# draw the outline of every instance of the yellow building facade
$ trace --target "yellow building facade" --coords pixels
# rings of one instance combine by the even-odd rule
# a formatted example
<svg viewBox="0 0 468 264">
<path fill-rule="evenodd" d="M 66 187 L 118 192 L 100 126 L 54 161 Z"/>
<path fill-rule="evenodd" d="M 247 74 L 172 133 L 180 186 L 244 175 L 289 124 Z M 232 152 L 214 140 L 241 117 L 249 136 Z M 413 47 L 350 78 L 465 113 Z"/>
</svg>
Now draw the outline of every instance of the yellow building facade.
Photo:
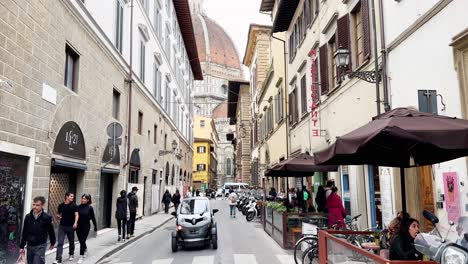
<svg viewBox="0 0 468 264">
<path fill-rule="evenodd" d="M 194 146 L 193 169 L 192 185 L 195 190 L 197 189 L 203 191 L 210 187 L 216 180 L 215 178 L 217 173 L 216 168 L 216 164 L 211 164 L 217 162 L 215 150 L 217 147 L 217 143 L 219 139 L 213 120 L 210 118 L 202 116 L 195 116 L 194 131 Z"/>
</svg>

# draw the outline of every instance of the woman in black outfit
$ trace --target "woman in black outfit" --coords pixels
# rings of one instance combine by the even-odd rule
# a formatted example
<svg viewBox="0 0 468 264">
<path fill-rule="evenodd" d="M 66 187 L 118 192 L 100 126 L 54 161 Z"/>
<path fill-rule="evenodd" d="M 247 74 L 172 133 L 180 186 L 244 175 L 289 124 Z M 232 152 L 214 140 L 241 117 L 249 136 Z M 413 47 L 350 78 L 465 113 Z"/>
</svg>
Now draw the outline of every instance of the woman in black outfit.
<svg viewBox="0 0 468 264">
<path fill-rule="evenodd" d="M 390 260 L 423 260 L 423 255 L 416 250 L 414 245 L 414 241 L 416 237 L 419 232 L 419 223 L 416 219 L 410 218 L 403 218 L 401 224 L 398 234 L 391 242 L 390 249 Z"/>
<path fill-rule="evenodd" d="M 172 199 L 172 201 L 174 205 L 175 211 L 177 212 L 178 207 L 180 203 L 181 197 L 181 196 L 178 189 L 176 189 L 176 191 L 173 196 Z"/>
<path fill-rule="evenodd" d="M 169 190 L 166 190 L 163 196 L 162 201 L 164 203 L 165 207 L 164 210 L 165 208 L 165 212 L 167 215 L 169 211 L 169 207 L 171 200 L 172 200 L 171 195 L 169 192 Z"/>
<path fill-rule="evenodd" d="M 94 231 L 97 232 L 97 227 L 96 220 L 93 207 L 90 204 L 92 203 L 91 194 L 83 194 L 81 198 L 81 203 L 78 207 L 78 211 L 79 217 L 76 231 L 80 245 L 80 258 L 77 263 L 82 263 L 87 252 L 87 247 L 86 242 L 91 226 L 89 221 L 93 221 Z"/>
<path fill-rule="evenodd" d="M 116 205 L 116 211 L 115 216 L 117 221 L 118 229 L 118 241 L 122 241 L 121 240 L 123 236 L 123 240 L 125 243 L 126 231 L 127 219 L 129 218 L 129 214 L 127 198 L 125 189 L 120 192 L 120 196 L 121 197 L 117 198 Z"/>
</svg>

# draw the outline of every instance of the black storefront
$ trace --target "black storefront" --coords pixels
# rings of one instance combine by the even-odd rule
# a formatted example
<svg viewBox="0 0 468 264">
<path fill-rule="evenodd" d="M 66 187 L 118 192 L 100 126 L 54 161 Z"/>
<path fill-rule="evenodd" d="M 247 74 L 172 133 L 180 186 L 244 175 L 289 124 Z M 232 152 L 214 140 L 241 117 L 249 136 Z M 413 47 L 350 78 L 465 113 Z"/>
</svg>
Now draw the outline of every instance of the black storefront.
<svg viewBox="0 0 468 264">
<path fill-rule="evenodd" d="M 64 157 L 66 158 L 59 158 L 54 156 L 51 161 L 51 169 L 49 187 L 48 212 L 52 215 L 54 226 L 58 226 L 58 220 L 56 217 L 58 205 L 64 201 L 65 192 L 72 192 L 76 194 L 83 179 L 84 171 L 86 171 L 87 167 L 85 163 L 86 157 L 85 141 L 81 130 L 77 123 L 70 121 L 65 123 L 59 131 L 54 146 L 53 153 Z"/>
<path fill-rule="evenodd" d="M 27 157 L 6 153 L 0 151 L 0 263 L 14 263 L 18 255 L 21 231 L 22 227 L 23 214 L 25 201 L 26 182 L 28 163 L 29 158 Z"/>
<path fill-rule="evenodd" d="M 106 228 L 111 227 L 112 213 L 113 197 L 117 197 L 119 190 L 114 190 L 114 186 L 117 185 L 118 177 L 120 173 L 120 153 L 119 146 L 115 145 L 107 145 L 104 152 L 102 160 L 103 166 L 101 169 L 100 186 L 100 207 L 98 221 L 100 228 Z"/>
</svg>

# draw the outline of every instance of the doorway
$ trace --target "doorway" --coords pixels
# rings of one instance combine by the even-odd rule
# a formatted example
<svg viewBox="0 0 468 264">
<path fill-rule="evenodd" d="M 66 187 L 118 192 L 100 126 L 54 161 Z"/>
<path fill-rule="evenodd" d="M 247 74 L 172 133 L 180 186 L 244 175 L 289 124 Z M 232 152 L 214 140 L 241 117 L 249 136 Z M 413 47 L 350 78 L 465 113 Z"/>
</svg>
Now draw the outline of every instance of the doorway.
<svg viewBox="0 0 468 264">
<path fill-rule="evenodd" d="M 101 181 L 100 183 L 102 196 L 101 205 L 101 210 L 102 214 L 101 219 L 100 228 L 107 228 L 111 227 L 112 211 L 113 184 L 113 179 L 114 175 L 112 174 L 102 173 L 101 176 Z"/>
<path fill-rule="evenodd" d="M 25 199 L 26 179 L 28 164 L 28 158 L 26 157 L 0 152 L 0 263 L 4 260 L 8 263 L 14 263 L 18 256 L 21 230 L 22 226 Z M 29 203 L 31 201 L 25 201 Z"/>
<path fill-rule="evenodd" d="M 54 227 L 57 231 L 60 220 L 57 217 L 57 210 L 59 205 L 64 202 L 64 198 L 67 191 L 75 194 L 75 202 L 76 204 L 77 190 L 77 174 L 75 170 L 66 168 L 56 167 L 52 167 L 51 172 L 49 186 L 49 194 L 48 213 L 52 216 Z"/>
</svg>

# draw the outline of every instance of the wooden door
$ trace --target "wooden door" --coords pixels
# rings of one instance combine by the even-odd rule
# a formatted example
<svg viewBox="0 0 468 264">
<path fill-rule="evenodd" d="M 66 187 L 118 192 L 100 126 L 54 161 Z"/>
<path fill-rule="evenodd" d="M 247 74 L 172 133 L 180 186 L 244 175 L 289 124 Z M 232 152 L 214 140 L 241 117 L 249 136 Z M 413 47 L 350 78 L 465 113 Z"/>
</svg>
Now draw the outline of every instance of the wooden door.
<svg viewBox="0 0 468 264">
<path fill-rule="evenodd" d="M 424 166 L 420 167 L 419 166 L 417 171 L 420 189 L 421 211 L 419 212 L 422 216 L 422 210 L 427 210 L 433 213 L 435 212 L 434 196 L 433 181 L 432 166 Z M 432 226 L 431 222 L 426 220 L 425 218 L 421 218 L 421 226 L 420 228 L 422 232 L 424 232 L 432 230 Z"/>
</svg>

